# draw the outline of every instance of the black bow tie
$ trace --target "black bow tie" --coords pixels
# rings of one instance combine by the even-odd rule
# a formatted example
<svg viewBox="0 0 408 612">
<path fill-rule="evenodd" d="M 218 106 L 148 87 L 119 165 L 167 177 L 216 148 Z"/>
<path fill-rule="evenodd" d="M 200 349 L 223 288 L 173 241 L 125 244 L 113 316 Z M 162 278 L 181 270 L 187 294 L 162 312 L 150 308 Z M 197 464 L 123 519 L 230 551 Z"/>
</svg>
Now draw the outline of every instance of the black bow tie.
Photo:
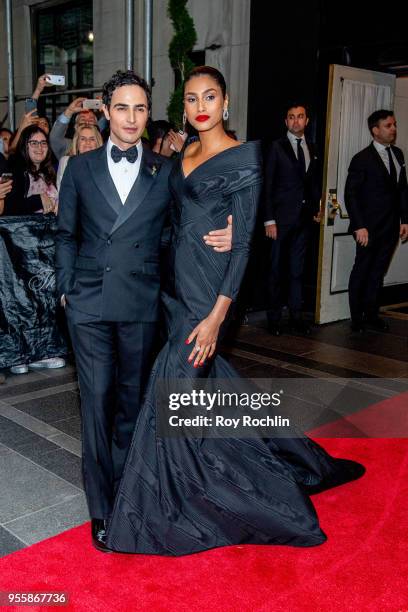
<svg viewBox="0 0 408 612">
<path fill-rule="evenodd" d="M 125 151 L 120 150 L 116 145 L 113 145 L 111 149 L 111 156 L 114 162 L 117 163 L 124 157 L 131 163 L 133 163 L 137 160 L 138 154 L 137 146 L 135 145 Z"/>
</svg>

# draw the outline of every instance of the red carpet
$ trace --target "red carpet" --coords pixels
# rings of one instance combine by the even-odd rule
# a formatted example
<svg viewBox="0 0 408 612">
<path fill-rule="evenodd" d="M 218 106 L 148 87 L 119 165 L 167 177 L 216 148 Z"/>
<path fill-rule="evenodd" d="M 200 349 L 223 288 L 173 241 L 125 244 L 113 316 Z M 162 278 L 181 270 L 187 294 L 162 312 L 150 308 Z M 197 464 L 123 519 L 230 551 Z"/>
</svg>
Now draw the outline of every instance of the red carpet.
<svg viewBox="0 0 408 612">
<path fill-rule="evenodd" d="M 313 437 L 317 438 L 334 437 L 359 437 L 382 438 L 408 438 L 408 391 L 390 399 L 381 402 L 331 423 L 325 425 L 313 430 Z"/>
<path fill-rule="evenodd" d="M 89 525 L 81 526 L 6 557 L 0 560 L 0 590 L 68 591 L 70 599 L 69 610 L 104 612 L 113 610 L 165 612 L 176 610 L 181 612 L 210 611 L 292 612 L 407 611 L 408 607 L 408 439 L 351 439 L 318 440 L 334 455 L 362 461 L 368 473 L 360 480 L 313 497 L 323 528 L 328 536 L 328 542 L 316 548 L 296 549 L 285 547 L 248 546 L 223 548 L 178 559 L 144 556 L 133 556 L 98 553 L 90 544 Z M 34 611 L 48 608 L 30 607 Z"/>
</svg>

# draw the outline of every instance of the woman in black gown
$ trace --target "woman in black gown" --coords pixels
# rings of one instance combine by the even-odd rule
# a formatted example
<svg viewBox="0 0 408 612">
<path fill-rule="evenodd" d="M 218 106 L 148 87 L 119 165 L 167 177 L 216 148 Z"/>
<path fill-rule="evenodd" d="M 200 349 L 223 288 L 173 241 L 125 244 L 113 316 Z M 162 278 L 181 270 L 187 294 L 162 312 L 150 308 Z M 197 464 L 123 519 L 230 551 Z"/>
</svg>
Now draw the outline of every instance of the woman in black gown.
<svg viewBox="0 0 408 612">
<path fill-rule="evenodd" d="M 319 446 L 307 438 L 280 439 L 190 438 L 156 437 L 156 384 L 163 379 L 210 377 L 226 379 L 238 377 L 236 371 L 215 352 L 218 335 L 232 302 L 237 296 L 247 262 L 251 238 L 254 227 L 262 180 L 260 147 L 258 142 L 238 143 L 227 136 L 223 126 L 228 104 L 223 76 L 213 68 L 200 67 L 194 69 L 185 82 L 185 112 L 189 122 L 199 131 L 200 141 L 190 144 L 175 165 L 170 177 L 170 186 L 178 211 L 175 245 L 175 298 L 165 297 L 165 304 L 169 314 L 169 339 L 155 362 L 141 412 L 138 420 L 107 532 L 106 546 L 114 551 L 167 555 L 182 555 L 231 544 L 285 544 L 297 546 L 311 546 L 323 543 L 327 539 L 321 528 L 309 494 L 358 478 L 365 471 L 362 466 L 351 461 L 332 458 Z M 222 223 L 229 214 L 233 214 L 233 240 L 231 253 L 217 253 L 203 245 L 202 236 L 218 223 Z"/>
</svg>

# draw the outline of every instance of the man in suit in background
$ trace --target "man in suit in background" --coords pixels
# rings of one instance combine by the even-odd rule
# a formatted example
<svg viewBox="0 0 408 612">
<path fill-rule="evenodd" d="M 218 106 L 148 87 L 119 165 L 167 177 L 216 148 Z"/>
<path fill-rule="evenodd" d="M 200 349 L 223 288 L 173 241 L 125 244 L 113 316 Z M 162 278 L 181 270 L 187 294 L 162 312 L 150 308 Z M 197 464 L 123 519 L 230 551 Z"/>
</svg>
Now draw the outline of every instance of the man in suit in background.
<svg viewBox="0 0 408 612">
<path fill-rule="evenodd" d="M 295 103 L 288 107 L 285 121 L 287 128 L 287 135 L 273 142 L 265 166 L 265 201 L 264 222 L 266 236 L 271 239 L 269 265 L 267 278 L 268 318 L 269 332 L 277 336 L 281 334 L 281 313 L 283 305 L 282 287 L 286 268 L 288 273 L 288 305 L 290 313 L 290 327 L 299 333 L 309 333 L 309 328 L 306 322 L 301 319 L 302 299 L 302 280 L 304 268 L 304 260 L 313 221 L 320 222 L 320 199 L 321 193 L 317 161 L 312 144 L 305 137 L 305 129 L 309 121 L 305 104 Z"/>
<path fill-rule="evenodd" d="M 71 158 L 65 171 L 60 191 L 56 253 L 57 287 L 65 308 L 76 361 L 81 396 L 83 467 L 84 484 L 92 523 L 93 546 L 105 552 L 106 522 L 111 514 L 115 491 L 120 480 L 151 366 L 157 334 L 160 284 L 159 256 L 162 230 L 170 201 L 168 178 L 172 163 L 142 145 L 141 138 L 149 116 L 151 105 L 150 88 L 144 80 L 131 71 L 118 71 L 103 87 L 104 114 L 110 122 L 110 136 L 106 145 L 96 150 Z M 231 244 L 229 232 L 219 230 L 215 238 L 205 239 L 206 243 L 222 252 L 226 240 Z"/>
<path fill-rule="evenodd" d="M 396 121 L 392 110 L 377 110 L 368 117 L 368 126 L 374 142 L 353 157 L 350 164 L 345 189 L 345 203 L 350 219 L 349 232 L 353 234 L 356 242 L 356 253 L 354 265 L 349 278 L 349 300 L 353 332 L 363 332 L 366 325 L 380 331 L 388 331 L 388 324 L 378 316 L 379 305 L 378 300 L 384 276 L 390 263 L 399 238 L 404 241 L 408 238 L 408 203 L 407 180 L 403 152 L 394 145 L 397 135 Z"/>
</svg>

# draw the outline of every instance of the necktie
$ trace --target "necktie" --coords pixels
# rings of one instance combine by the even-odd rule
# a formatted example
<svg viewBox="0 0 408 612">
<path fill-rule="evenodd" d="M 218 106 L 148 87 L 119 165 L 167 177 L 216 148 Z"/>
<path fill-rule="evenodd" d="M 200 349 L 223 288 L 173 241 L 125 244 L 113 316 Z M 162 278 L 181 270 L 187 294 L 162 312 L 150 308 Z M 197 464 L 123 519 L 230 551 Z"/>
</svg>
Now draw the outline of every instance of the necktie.
<svg viewBox="0 0 408 612">
<path fill-rule="evenodd" d="M 116 145 L 113 145 L 111 149 L 111 156 L 114 162 L 117 163 L 124 157 L 131 163 L 133 163 L 137 160 L 138 154 L 137 146 L 135 145 L 125 151 L 120 150 Z"/>
<path fill-rule="evenodd" d="M 297 157 L 299 165 L 301 169 L 302 174 L 305 175 L 306 173 L 306 164 L 304 152 L 302 146 L 302 139 L 298 138 L 297 141 Z"/>
<path fill-rule="evenodd" d="M 388 155 L 389 161 L 389 172 L 392 183 L 397 184 L 397 173 L 396 169 L 391 152 L 391 147 L 387 147 L 386 150 Z"/>
</svg>

